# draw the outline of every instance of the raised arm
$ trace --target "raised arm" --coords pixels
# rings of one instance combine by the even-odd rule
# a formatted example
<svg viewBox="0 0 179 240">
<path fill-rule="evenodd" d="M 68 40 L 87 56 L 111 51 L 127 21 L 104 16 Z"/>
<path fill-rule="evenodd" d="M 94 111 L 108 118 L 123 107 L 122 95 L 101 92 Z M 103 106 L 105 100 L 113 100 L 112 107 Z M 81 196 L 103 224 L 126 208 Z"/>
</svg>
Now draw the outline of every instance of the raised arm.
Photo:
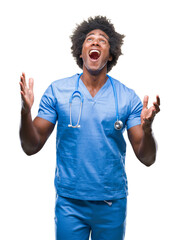
<svg viewBox="0 0 179 240">
<path fill-rule="evenodd" d="M 160 99 L 158 95 L 156 98 L 156 102 L 153 103 L 153 106 L 148 109 L 148 96 L 145 96 L 144 99 L 143 104 L 143 108 L 141 114 L 141 125 L 138 125 L 133 127 L 128 130 L 128 136 L 134 151 L 137 157 L 141 162 L 147 166 L 148 166 L 152 165 L 155 161 L 156 157 L 157 146 L 152 131 L 152 123 L 156 115 L 160 110 Z"/>
<path fill-rule="evenodd" d="M 25 73 L 22 73 L 21 77 L 20 78 L 21 96 L 22 102 L 21 117 L 20 130 L 20 135 L 21 145 L 24 151 L 27 155 L 31 155 L 36 153 L 41 149 L 52 132 L 54 128 L 54 124 L 44 119 L 37 117 L 32 122 L 31 110 L 34 100 L 34 96 L 33 89 L 34 81 L 31 77 L 29 80 L 29 86 L 27 86 L 25 77 Z"/>
</svg>

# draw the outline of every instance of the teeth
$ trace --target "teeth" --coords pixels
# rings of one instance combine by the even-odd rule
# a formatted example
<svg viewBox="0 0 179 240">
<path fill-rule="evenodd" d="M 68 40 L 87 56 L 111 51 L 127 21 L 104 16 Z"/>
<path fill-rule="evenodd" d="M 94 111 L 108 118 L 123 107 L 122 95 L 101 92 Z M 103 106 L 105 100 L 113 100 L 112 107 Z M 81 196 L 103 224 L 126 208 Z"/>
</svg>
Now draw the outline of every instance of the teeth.
<svg viewBox="0 0 179 240">
<path fill-rule="evenodd" d="M 91 50 L 89 53 L 90 56 L 92 53 L 98 53 L 98 55 L 100 55 L 100 51 L 98 50 Z"/>
</svg>

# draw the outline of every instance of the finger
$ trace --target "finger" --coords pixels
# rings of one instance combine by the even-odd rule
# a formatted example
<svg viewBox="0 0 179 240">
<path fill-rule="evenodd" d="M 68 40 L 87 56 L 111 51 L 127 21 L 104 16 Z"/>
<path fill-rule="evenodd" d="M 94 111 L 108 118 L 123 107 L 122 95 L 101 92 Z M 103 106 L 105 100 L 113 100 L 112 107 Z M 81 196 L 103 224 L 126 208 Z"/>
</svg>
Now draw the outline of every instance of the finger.
<svg viewBox="0 0 179 240">
<path fill-rule="evenodd" d="M 30 89 L 33 93 L 34 80 L 33 78 L 29 78 L 29 91 Z"/>
<path fill-rule="evenodd" d="M 153 121 L 156 115 L 156 111 L 154 110 L 153 110 L 150 117 L 149 118 L 150 121 Z"/>
<path fill-rule="evenodd" d="M 21 81 L 19 82 L 21 91 L 24 91 L 23 83 Z"/>
<path fill-rule="evenodd" d="M 22 76 L 24 77 L 25 80 L 25 74 L 26 73 L 22 72 Z"/>
<path fill-rule="evenodd" d="M 160 97 L 157 95 L 156 97 L 157 103 L 160 107 Z"/>
<path fill-rule="evenodd" d="M 20 91 L 22 99 L 24 100 L 25 99 L 24 92 L 22 91 Z"/>
<path fill-rule="evenodd" d="M 147 96 L 145 96 L 143 102 L 143 108 L 147 108 L 148 104 L 149 97 Z"/>
<path fill-rule="evenodd" d="M 157 114 L 160 110 L 160 106 L 159 108 L 160 104 L 160 99 L 158 95 L 156 97 L 156 102 L 153 102 L 153 105 L 155 108 Z"/>
<path fill-rule="evenodd" d="M 22 101 L 25 102 L 26 101 L 24 92 L 22 91 L 20 91 Z"/>
<path fill-rule="evenodd" d="M 21 79 L 21 81 L 25 87 L 26 85 L 25 73 L 23 72 L 22 71 L 22 76 L 20 77 Z"/>
<path fill-rule="evenodd" d="M 152 111 L 152 117 L 151 115 L 152 122 L 154 118 L 157 113 L 157 111 L 155 110 Z"/>
<path fill-rule="evenodd" d="M 160 110 L 160 108 L 158 104 L 154 102 L 153 104 L 155 108 L 155 112 L 158 113 Z"/>
</svg>

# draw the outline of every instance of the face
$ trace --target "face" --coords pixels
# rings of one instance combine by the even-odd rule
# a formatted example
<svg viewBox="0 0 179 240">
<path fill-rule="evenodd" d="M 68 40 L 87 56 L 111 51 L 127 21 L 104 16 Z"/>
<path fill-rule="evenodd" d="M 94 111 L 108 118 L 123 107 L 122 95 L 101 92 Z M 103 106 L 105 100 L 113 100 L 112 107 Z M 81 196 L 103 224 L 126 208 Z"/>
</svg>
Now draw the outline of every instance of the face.
<svg viewBox="0 0 179 240">
<path fill-rule="evenodd" d="M 107 62 L 112 60 L 112 58 L 110 55 L 110 51 L 109 38 L 106 33 L 105 34 L 102 30 L 96 29 L 87 34 L 86 38 L 83 44 L 81 57 L 83 60 L 83 71 L 85 67 L 91 74 L 97 74 L 104 70 L 107 72 Z"/>
</svg>

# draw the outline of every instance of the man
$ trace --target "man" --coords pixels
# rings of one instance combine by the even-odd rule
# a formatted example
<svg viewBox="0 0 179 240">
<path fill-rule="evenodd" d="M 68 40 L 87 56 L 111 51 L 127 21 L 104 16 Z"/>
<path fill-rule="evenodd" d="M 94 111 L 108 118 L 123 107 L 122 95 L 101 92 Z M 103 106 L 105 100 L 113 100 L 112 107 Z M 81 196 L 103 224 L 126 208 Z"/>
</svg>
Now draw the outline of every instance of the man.
<svg viewBox="0 0 179 240">
<path fill-rule="evenodd" d="M 75 30 L 71 37 L 72 43 L 72 53 L 78 64 L 84 71 L 81 75 L 77 74 L 71 77 L 55 81 L 48 87 L 41 100 L 37 117 L 32 122 L 31 109 L 34 100 L 33 91 L 33 79 L 29 79 L 29 88 L 27 87 L 24 73 L 22 73 L 20 84 L 21 88 L 22 103 L 20 136 L 22 148 L 28 156 L 34 154 L 41 149 L 52 132 L 57 120 L 57 162 L 55 180 L 57 195 L 55 211 L 56 235 L 56 240 L 88 240 L 90 232 L 92 240 L 124 240 L 126 219 L 127 189 L 127 180 L 125 170 L 126 145 L 123 136 L 123 132 L 127 127 L 128 136 L 137 157 L 146 166 L 152 165 L 156 158 L 156 146 L 152 131 L 152 123 L 156 114 L 160 111 L 160 100 L 158 95 L 152 107 L 148 108 L 148 96 L 144 97 L 143 106 L 135 92 L 116 80 L 107 75 L 107 74 L 117 62 L 118 58 L 121 54 L 121 47 L 124 36 L 116 32 L 113 25 L 106 17 L 97 16 L 81 23 Z"/>
</svg>

